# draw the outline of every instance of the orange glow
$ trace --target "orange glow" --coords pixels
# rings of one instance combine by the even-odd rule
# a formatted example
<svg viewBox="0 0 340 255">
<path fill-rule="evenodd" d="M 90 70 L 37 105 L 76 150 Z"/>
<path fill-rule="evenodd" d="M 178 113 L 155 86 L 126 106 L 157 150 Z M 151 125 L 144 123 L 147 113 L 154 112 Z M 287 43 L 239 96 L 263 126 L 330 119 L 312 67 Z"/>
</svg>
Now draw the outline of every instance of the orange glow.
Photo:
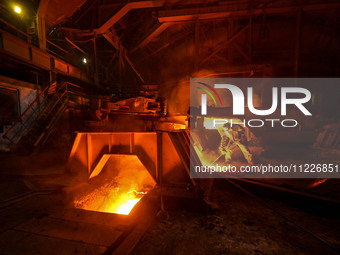
<svg viewBox="0 0 340 255">
<path fill-rule="evenodd" d="M 115 201 L 111 204 L 111 212 L 118 214 L 121 214 L 128 215 L 130 212 L 134 207 L 140 200 L 142 196 L 143 196 L 148 192 L 138 192 L 134 190 L 127 193 L 120 195 L 119 199 Z M 118 206 L 118 210 L 117 208 Z"/>
<path fill-rule="evenodd" d="M 73 193 L 74 199 L 73 201 L 74 207 L 86 210 L 95 211 L 128 215 L 141 198 L 156 185 L 155 181 L 138 157 L 137 155 L 115 154 L 102 154 L 97 164 L 89 174 L 89 179 L 87 182 L 80 184 Z M 92 149 L 99 144 L 93 143 L 92 142 Z M 108 138 L 105 134 L 103 137 Z M 97 142 L 99 140 L 93 140 Z M 96 150 L 99 151 L 98 147 Z"/>
<path fill-rule="evenodd" d="M 140 199 L 138 198 L 136 199 L 128 199 L 126 203 L 123 204 L 113 213 L 128 215 L 133 208 L 139 201 Z"/>
<path fill-rule="evenodd" d="M 134 207 L 147 192 L 145 189 L 141 192 L 134 190 L 126 191 L 125 189 L 115 188 L 113 187 L 114 183 L 112 181 L 111 183 L 104 185 L 88 194 L 79 198 L 74 201 L 74 207 L 87 210 L 128 215 Z"/>
</svg>

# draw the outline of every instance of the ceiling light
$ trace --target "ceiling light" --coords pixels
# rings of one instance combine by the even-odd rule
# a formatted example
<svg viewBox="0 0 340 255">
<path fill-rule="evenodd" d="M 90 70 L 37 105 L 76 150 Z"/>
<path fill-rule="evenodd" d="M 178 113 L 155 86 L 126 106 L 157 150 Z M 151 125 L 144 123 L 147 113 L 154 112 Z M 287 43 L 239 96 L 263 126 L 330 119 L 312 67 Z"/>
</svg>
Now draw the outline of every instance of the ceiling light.
<svg viewBox="0 0 340 255">
<path fill-rule="evenodd" d="M 16 5 L 14 8 L 14 11 L 19 14 L 21 13 L 21 8 L 20 7 Z"/>
</svg>

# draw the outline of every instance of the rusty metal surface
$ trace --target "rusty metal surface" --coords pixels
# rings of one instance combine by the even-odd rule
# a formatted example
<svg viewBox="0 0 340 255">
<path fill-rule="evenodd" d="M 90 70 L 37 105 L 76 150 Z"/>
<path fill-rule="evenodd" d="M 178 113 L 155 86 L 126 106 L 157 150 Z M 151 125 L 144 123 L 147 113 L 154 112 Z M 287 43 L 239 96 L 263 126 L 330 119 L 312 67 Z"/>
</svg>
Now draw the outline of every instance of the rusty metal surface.
<svg viewBox="0 0 340 255">
<path fill-rule="evenodd" d="M 157 151 L 157 132 L 112 132 L 88 133 L 78 133 L 71 151 L 68 163 L 67 168 L 73 172 L 77 172 L 86 173 L 88 177 L 99 174 L 100 168 L 104 166 L 108 159 L 106 155 L 112 155 L 109 157 L 120 155 L 121 158 L 131 158 L 131 155 L 135 155 L 136 162 L 140 161 L 154 179 L 158 182 L 157 172 L 161 169 L 164 183 L 172 183 L 185 184 L 191 182 L 182 162 L 167 132 L 159 132 L 162 143 L 162 149 Z M 157 162 L 157 153 L 161 153 L 162 162 Z M 119 166 L 116 164 L 117 169 L 124 168 L 124 164 Z"/>
<path fill-rule="evenodd" d="M 91 82 L 89 78 L 84 72 L 60 59 L 57 58 L 33 46 L 28 43 L 17 38 L 1 30 L 0 35 L 2 42 L 0 52 L 2 52 L 9 55 L 29 63 L 40 68 L 47 70 L 51 70 L 50 60 L 52 57 L 55 61 L 55 71 L 62 74 L 67 75 L 87 82 Z"/>
</svg>

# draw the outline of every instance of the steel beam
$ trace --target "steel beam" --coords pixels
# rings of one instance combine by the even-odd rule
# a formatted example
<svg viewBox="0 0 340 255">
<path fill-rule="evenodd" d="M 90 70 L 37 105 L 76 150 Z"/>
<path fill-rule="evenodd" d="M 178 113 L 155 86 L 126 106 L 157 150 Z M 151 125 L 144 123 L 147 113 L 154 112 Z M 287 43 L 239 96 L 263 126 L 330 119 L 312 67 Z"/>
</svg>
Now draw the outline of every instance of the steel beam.
<svg viewBox="0 0 340 255">
<path fill-rule="evenodd" d="M 231 45 L 236 48 L 235 49 L 241 54 L 239 55 L 242 55 L 247 62 L 248 63 L 252 62 L 251 61 L 251 57 L 250 59 L 249 55 L 246 54 L 239 44 L 235 43 Z"/>
<path fill-rule="evenodd" d="M 97 34 L 102 34 L 106 32 L 108 30 L 124 16 L 131 10 L 134 9 L 150 8 L 159 7 L 163 6 L 164 2 L 163 0 L 158 0 L 154 1 L 150 1 L 130 2 L 125 5 L 125 6 L 116 13 L 98 29 L 96 29 Z"/>
<path fill-rule="evenodd" d="M 22 40 L 1 30 L 0 31 L 0 37 L 2 44 L 0 50 L 0 54 L 4 54 L 12 58 L 26 63 L 32 65 L 37 68 L 49 71 L 51 71 L 51 59 L 54 59 L 55 72 L 59 73 L 79 79 L 87 82 L 91 82 L 91 81 L 87 74 L 77 68 L 54 56 L 38 48 L 37 48 Z"/>
<path fill-rule="evenodd" d="M 81 52 L 87 55 L 87 53 L 74 43 L 67 37 L 65 37 L 65 40 L 69 43 L 74 47 L 80 51 Z"/>
<path fill-rule="evenodd" d="M 222 42 L 220 46 L 215 48 L 215 50 L 200 63 L 200 67 L 201 66 L 213 56 L 219 52 L 221 50 L 232 42 L 241 34 L 249 28 L 249 24 L 248 24 L 240 30 L 230 38 L 223 42 Z"/>
<path fill-rule="evenodd" d="M 106 40 L 117 50 L 121 49 L 120 48 L 120 39 L 117 34 L 116 34 L 114 30 L 109 30 L 107 31 L 103 34 L 103 35 Z"/>
<path fill-rule="evenodd" d="M 46 33 L 45 20 L 46 12 L 49 2 L 49 0 L 41 0 L 39 4 L 39 6 L 37 14 L 38 34 L 39 40 L 39 45 L 40 49 L 45 50 L 46 50 Z"/>
<path fill-rule="evenodd" d="M 132 52 L 133 52 L 140 48 L 145 46 L 149 43 L 156 37 L 159 35 L 169 27 L 169 26 L 173 24 L 170 22 L 166 22 L 168 23 L 163 23 L 157 28 L 150 33 L 139 45 L 132 50 Z"/>
<path fill-rule="evenodd" d="M 132 62 L 129 58 L 126 53 L 127 51 L 124 47 L 120 42 L 120 39 L 113 29 L 106 31 L 103 35 L 110 44 L 117 50 L 122 52 L 123 56 L 126 61 L 134 71 L 139 78 L 144 84 L 144 80 L 141 75 L 137 70 Z"/>
<path fill-rule="evenodd" d="M 335 3 L 315 4 L 299 5 L 280 7 L 255 8 L 251 10 L 245 9 L 234 10 L 227 6 L 220 6 L 186 9 L 172 10 L 158 11 L 159 17 L 158 19 L 160 23 L 167 22 L 177 22 L 192 21 L 198 19 L 202 20 L 207 19 L 216 19 L 229 17 L 231 14 L 235 17 L 248 17 L 251 15 L 256 16 L 264 13 L 269 15 L 274 14 L 286 14 L 295 13 L 299 11 L 307 12 L 320 11 L 339 9 L 340 7 L 340 2 L 333 2 Z"/>
</svg>

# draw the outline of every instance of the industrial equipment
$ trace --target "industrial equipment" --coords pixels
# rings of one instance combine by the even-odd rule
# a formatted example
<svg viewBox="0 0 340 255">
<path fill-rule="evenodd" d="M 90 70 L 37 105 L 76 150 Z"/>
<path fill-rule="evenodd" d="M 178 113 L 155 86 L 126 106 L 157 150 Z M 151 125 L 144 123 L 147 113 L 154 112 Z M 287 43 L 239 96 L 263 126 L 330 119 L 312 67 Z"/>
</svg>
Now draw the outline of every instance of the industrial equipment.
<svg viewBox="0 0 340 255">
<path fill-rule="evenodd" d="M 108 114 L 112 114 L 116 113 L 122 114 L 135 115 L 146 116 L 161 117 L 166 115 L 166 100 L 161 97 L 144 97 L 140 96 L 138 97 L 130 98 L 114 102 L 107 100 L 98 99 L 97 109 L 95 110 L 96 116 L 99 120 L 106 119 L 108 118 Z"/>
</svg>

